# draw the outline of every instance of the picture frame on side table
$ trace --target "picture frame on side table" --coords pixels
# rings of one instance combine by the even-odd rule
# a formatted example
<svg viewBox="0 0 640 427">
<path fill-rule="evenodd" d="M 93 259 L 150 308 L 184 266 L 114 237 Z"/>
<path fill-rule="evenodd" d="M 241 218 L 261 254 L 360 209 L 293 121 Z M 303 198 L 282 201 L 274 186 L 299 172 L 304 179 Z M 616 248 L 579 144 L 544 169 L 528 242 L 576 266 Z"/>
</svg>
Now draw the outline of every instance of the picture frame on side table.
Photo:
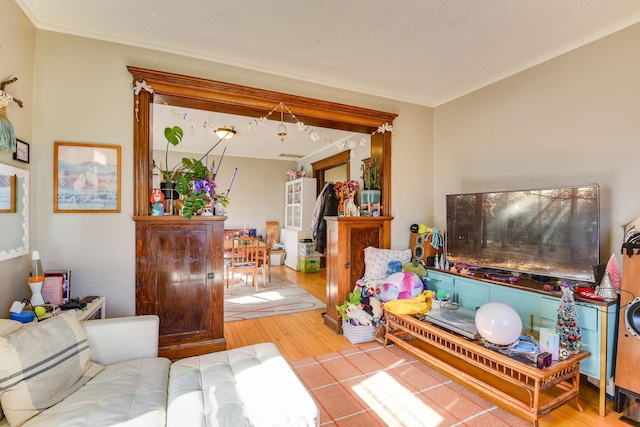
<svg viewBox="0 0 640 427">
<path fill-rule="evenodd" d="M 30 161 L 30 146 L 27 142 L 17 139 L 16 152 L 13 153 L 13 159 L 27 163 L 31 162 Z"/>
<path fill-rule="evenodd" d="M 54 142 L 54 213 L 119 213 L 121 209 L 121 147 L 114 145 L 61 142 Z"/>
<path fill-rule="evenodd" d="M 70 286 L 71 282 L 71 270 L 48 270 L 44 272 L 45 278 L 49 276 L 63 276 L 62 299 L 63 304 L 70 301 L 71 297 L 71 290 Z"/>
<path fill-rule="evenodd" d="M 0 175 L 0 213 L 16 213 L 16 175 Z"/>
</svg>

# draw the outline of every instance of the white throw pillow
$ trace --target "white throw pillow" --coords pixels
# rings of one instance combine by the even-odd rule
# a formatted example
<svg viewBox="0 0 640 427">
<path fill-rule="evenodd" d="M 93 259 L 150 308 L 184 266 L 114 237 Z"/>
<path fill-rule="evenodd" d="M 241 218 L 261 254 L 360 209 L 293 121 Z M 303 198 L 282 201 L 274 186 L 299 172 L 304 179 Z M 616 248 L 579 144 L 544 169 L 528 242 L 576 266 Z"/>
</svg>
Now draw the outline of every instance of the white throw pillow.
<svg viewBox="0 0 640 427">
<path fill-rule="evenodd" d="M 411 260 L 412 253 L 411 249 L 399 250 L 381 249 L 370 246 L 364 249 L 365 273 L 363 280 L 373 280 L 386 279 L 389 274 L 389 263 L 395 261 L 399 261 L 401 266 L 407 263 Z"/>
<path fill-rule="evenodd" d="M 26 326 L 6 337 L 0 337 L 0 401 L 7 420 L 12 427 L 19 426 L 43 410 L 58 403 L 78 389 L 104 368 L 90 361 L 90 348 L 83 328 L 78 321 L 74 311 L 69 311 L 34 325 Z"/>
</svg>

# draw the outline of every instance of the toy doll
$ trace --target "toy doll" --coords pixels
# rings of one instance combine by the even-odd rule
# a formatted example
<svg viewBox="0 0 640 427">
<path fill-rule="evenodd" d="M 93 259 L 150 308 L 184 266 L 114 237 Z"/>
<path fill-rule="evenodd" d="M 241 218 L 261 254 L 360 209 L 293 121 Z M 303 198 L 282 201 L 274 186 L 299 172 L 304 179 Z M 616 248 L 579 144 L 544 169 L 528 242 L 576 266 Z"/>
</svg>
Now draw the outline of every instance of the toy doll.
<svg viewBox="0 0 640 427">
<path fill-rule="evenodd" d="M 163 204 L 164 200 L 164 196 L 160 189 L 156 187 L 153 191 L 150 197 L 150 200 L 152 209 L 151 216 L 164 216 L 164 206 Z"/>
</svg>

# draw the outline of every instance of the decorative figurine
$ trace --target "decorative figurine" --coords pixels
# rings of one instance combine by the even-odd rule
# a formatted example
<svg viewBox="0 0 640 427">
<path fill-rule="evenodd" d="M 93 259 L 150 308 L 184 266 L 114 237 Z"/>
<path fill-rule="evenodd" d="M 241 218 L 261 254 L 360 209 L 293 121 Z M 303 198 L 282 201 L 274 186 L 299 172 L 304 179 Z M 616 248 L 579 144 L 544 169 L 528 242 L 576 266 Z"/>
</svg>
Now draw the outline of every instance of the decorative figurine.
<svg viewBox="0 0 640 427">
<path fill-rule="evenodd" d="M 155 188 L 151 194 L 150 199 L 152 209 L 151 216 L 164 216 L 164 206 L 163 204 L 164 200 L 164 196 L 159 188 Z"/>
</svg>

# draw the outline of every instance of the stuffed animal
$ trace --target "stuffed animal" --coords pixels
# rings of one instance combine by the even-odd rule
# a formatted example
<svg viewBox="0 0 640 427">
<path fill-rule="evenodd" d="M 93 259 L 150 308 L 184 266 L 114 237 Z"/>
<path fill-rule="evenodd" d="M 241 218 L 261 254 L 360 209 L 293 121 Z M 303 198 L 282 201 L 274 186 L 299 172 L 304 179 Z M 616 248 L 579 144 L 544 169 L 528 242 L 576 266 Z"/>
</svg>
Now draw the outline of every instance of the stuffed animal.
<svg viewBox="0 0 640 427">
<path fill-rule="evenodd" d="M 382 316 L 383 310 L 381 301 L 374 297 L 363 297 L 361 301 L 361 306 L 366 313 L 372 316 L 372 319 L 374 323 L 378 322 Z"/>
<path fill-rule="evenodd" d="M 359 289 L 355 288 L 353 292 L 349 293 L 349 301 L 350 303 L 355 305 L 359 305 L 361 300 L 362 295 L 362 291 Z"/>
<path fill-rule="evenodd" d="M 403 299 L 412 298 L 422 293 L 423 289 L 423 284 L 420 278 L 415 273 L 407 272 L 401 272 L 390 275 L 380 289 L 380 299 L 385 302 L 395 299 Z"/>
<path fill-rule="evenodd" d="M 356 321 L 362 325 L 368 326 L 372 326 L 372 316 L 367 313 L 359 306 L 349 303 L 347 306 L 347 317 Z"/>
<path fill-rule="evenodd" d="M 347 313 L 347 308 L 349 303 L 348 301 L 344 301 L 344 303 L 338 306 L 336 306 L 336 308 L 340 314 L 343 319 L 347 319 L 348 318 Z"/>
<path fill-rule="evenodd" d="M 405 272 L 412 272 L 419 276 L 421 278 L 423 278 L 427 276 L 427 272 L 425 267 L 423 263 L 419 260 L 416 259 L 406 264 L 402 267 L 402 271 Z"/>
<path fill-rule="evenodd" d="M 400 261 L 390 261 L 388 264 L 387 273 L 386 271 L 387 276 L 402 271 L 402 262 Z"/>
<path fill-rule="evenodd" d="M 364 297 L 369 297 L 377 295 L 379 292 L 375 285 L 370 282 L 363 279 L 359 279 L 356 283 L 356 285 L 355 289 L 357 289 L 361 290 L 361 295 L 364 299 Z"/>
<path fill-rule="evenodd" d="M 361 302 L 361 297 L 362 293 L 361 288 L 357 283 L 353 292 L 349 293 L 348 300 L 344 301 L 344 303 L 335 307 L 341 315 L 343 319 L 348 319 L 347 309 L 349 305 L 360 306 Z"/>
</svg>

